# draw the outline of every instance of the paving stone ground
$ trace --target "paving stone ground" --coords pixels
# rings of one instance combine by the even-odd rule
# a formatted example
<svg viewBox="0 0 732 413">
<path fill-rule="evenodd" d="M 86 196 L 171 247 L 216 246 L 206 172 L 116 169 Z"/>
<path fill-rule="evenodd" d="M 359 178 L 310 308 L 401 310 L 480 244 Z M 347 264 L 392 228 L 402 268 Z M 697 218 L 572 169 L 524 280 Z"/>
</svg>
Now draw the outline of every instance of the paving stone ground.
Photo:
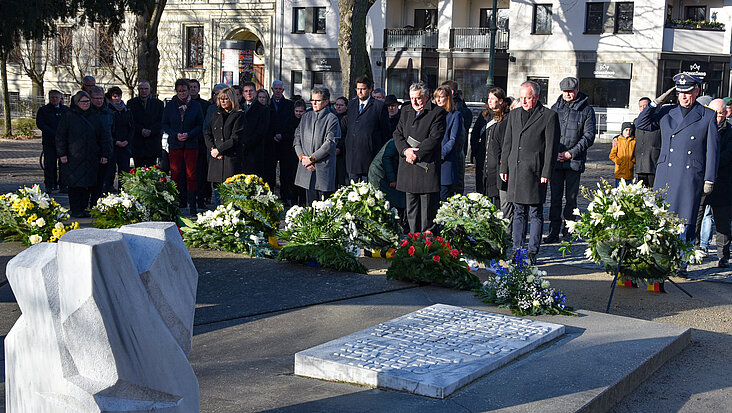
<svg viewBox="0 0 732 413">
<path fill-rule="evenodd" d="M 666 294 L 650 293 L 641 288 L 616 288 L 611 310 L 613 314 L 666 323 L 692 328 L 691 345 L 659 369 L 612 410 L 619 412 L 666 412 L 673 411 L 696 412 L 732 412 L 732 385 L 728 376 L 732 368 L 732 299 L 731 272 L 713 268 L 713 259 L 707 258 L 702 265 L 690 267 L 690 279 L 676 281 L 694 296 L 688 297 L 670 285 L 666 286 Z M 253 317 L 263 317 L 273 313 L 323 304 L 321 290 L 329 290 L 334 302 L 351 297 L 386 294 L 390 291 L 423 288 L 407 283 L 389 282 L 382 277 L 388 264 L 384 260 L 362 258 L 374 277 L 369 277 L 371 285 L 358 285 L 349 275 L 266 260 L 250 260 L 235 254 L 198 250 L 190 250 L 200 276 L 196 321 L 197 335 L 221 327 L 222 323 L 238 324 Z M 599 267 L 582 259 L 583 246 L 579 243 L 569 257 L 562 257 L 556 244 L 542 246 L 539 265 L 548 272 L 551 283 L 566 293 L 572 306 L 604 313 L 610 289 L 610 277 L 600 271 Z M 0 140 L 0 192 L 11 191 L 19 186 L 42 182 L 42 172 L 39 167 L 40 139 L 25 141 Z M 599 143 L 590 149 L 588 167 L 582 178 L 582 185 L 593 186 L 602 177 L 612 179 L 612 164 L 607 157 L 610 145 Z M 20 313 L 9 286 L 0 286 L 0 340 L 6 335 Z M 4 279 L 5 263 L 23 248 L 15 243 L 0 243 L 0 280 Z M 53 194 L 62 204 L 69 205 L 66 197 L 61 194 Z M 0 391 L 0 410 L 4 410 L 4 386 Z M 579 209 L 585 208 L 588 202 L 580 198 Z M 293 269 L 297 270 L 298 277 L 286 277 Z M 0 362 L 4 361 L 4 349 L 0 344 Z M 0 369 L 0 381 L 4 382 L 4 365 Z M 467 189 L 475 187 L 468 176 Z M 548 218 L 548 203 L 544 214 Z M 626 357 L 621 351 L 616 357 Z"/>
</svg>

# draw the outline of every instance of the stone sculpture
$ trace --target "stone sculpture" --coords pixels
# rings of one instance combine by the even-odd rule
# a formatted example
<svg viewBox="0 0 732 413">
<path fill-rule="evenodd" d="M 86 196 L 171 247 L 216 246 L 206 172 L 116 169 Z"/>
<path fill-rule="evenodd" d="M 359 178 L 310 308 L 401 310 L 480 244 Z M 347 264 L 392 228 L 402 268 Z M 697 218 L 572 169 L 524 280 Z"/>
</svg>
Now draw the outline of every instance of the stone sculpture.
<svg viewBox="0 0 732 413">
<path fill-rule="evenodd" d="M 193 320 L 198 273 L 174 223 L 150 222 L 124 226 L 118 230 L 80 229 L 65 234 L 57 244 L 45 243 L 34 245 L 8 262 L 6 274 L 23 314 L 5 338 L 6 388 L 7 413 L 30 412 L 36 413 L 81 412 L 197 412 L 199 408 L 199 392 L 197 379 L 187 357 L 191 349 Z"/>
</svg>

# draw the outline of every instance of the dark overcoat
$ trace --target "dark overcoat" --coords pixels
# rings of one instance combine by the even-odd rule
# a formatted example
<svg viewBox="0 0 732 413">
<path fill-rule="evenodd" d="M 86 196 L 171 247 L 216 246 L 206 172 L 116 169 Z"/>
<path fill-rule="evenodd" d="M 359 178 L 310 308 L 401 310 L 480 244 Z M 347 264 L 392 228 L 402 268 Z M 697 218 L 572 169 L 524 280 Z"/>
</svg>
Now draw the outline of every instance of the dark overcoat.
<svg viewBox="0 0 732 413">
<path fill-rule="evenodd" d="M 661 133 L 660 129 L 650 130 L 643 130 L 636 127 L 634 138 L 636 142 L 635 153 L 636 162 L 634 166 L 634 172 L 637 174 L 655 174 L 657 162 L 661 151 Z M 633 123 L 637 126 L 637 118 Z"/>
<path fill-rule="evenodd" d="M 593 108 L 589 105 L 589 97 L 581 91 L 572 102 L 566 102 L 561 94 L 551 109 L 557 112 L 560 124 L 560 132 L 561 136 L 557 153 L 568 151 L 572 156 L 569 161 L 561 162 L 555 162 L 555 168 L 560 169 L 584 172 L 586 159 L 587 155 L 587 151 L 594 143 L 596 131 L 595 113 Z"/>
<path fill-rule="evenodd" d="M 539 103 L 524 125 L 521 116 L 524 109 L 512 110 L 505 119 L 506 126 L 500 164 L 500 173 L 508 173 L 507 201 L 515 203 L 524 204 L 543 204 L 546 197 L 547 184 L 540 183 L 541 177 L 550 178 L 556 159 L 560 136 L 560 128 L 557 113 Z"/>
<path fill-rule="evenodd" d="M 226 115 L 221 108 L 217 108 L 212 116 L 204 133 L 206 149 L 208 153 L 208 171 L 207 178 L 209 182 L 218 183 L 224 182 L 227 178 L 240 173 L 242 169 L 241 158 L 241 153 L 239 148 L 240 137 L 244 135 L 245 123 L 243 113 L 240 109 Z M 210 150 L 216 148 L 223 159 L 218 159 L 210 156 Z"/>
<path fill-rule="evenodd" d="M 655 112 L 650 104 L 641 112 L 636 120 L 636 129 L 653 130 L 660 129 L 662 139 L 661 150 L 658 160 L 654 185 L 654 189 L 668 188 L 666 199 L 670 206 L 670 210 L 688 222 L 683 238 L 690 241 L 695 238 L 695 224 L 704 184 L 705 181 L 715 182 L 719 157 L 719 137 L 716 120 L 716 112 L 695 102 L 687 114 L 683 116 L 680 105 L 666 106 Z"/>
<path fill-rule="evenodd" d="M 132 115 L 134 132 L 132 143 L 132 153 L 133 157 L 146 157 L 157 158 L 162 155 L 162 147 L 161 143 L 162 129 L 162 115 L 164 108 L 163 102 L 158 99 L 150 96 L 145 107 L 140 97 L 136 97 L 128 100 L 127 105 Z M 142 137 L 142 129 L 149 129 L 151 132 L 148 137 Z"/>
<path fill-rule="evenodd" d="M 113 146 L 115 152 L 123 152 L 130 156 L 132 155 L 132 147 L 134 136 L 134 123 L 131 111 L 125 105 L 119 110 L 110 104 L 109 109 L 113 116 L 112 130 L 111 131 Z M 124 147 L 115 146 L 117 142 L 122 142 L 127 141 L 128 145 Z"/>
<path fill-rule="evenodd" d="M 64 183 L 71 187 L 92 187 L 97 185 L 98 171 L 101 157 L 109 159 L 111 155 L 112 145 L 109 134 L 105 133 L 104 126 L 101 118 L 90 109 L 83 111 L 77 106 L 72 104 L 71 110 L 64 115 L 59 123 L 56 133 L 56 149 L 58 158 L 65 156 L 69 159 L 66 164 L 61 163 L 60 172 Z"/>
<path fill-rule="evenodd" d="M 271 129 L 272 135 L 281 134 L 283 139 L 279 142 L 275 142 L 274 149 L 277 154 L 282 156 L 278 156 L 278 159 L 287 159 L 282 157 L 288 157 L 294 153 L 293 147 L 294 129 L 290 127 L 294 118 L 294 102 L 283 97 L 278 103 L 273 99 L 270 100 L 269 106 L 271 110 Z"/>
<path fill-rule="evenodd" d="M 42 145 L 55 145 L 56 130 L 62 117 L 69 111 L 68 107 L 62 104 L 60 104 L 58 108 L 50 104 L 46 104 L 38 109 L 36 117 L 36 124 L 42 133 Z"/>
<path fill-rule="evenodd" d="M 444 136 L 441 145 L 441 157 L 442 161 L 441 170 L 441 185 L 445 186 L 450 185 L 457 185 L 459 178 L 459 161 L 460 157 L 463 153 L 464 138 L 463 127 L 463 116 L 461 112 L 454 110 L 446 114 L 446 127 Z"/>
<path fill-rule="evenodd" d="M 356 98 L 349 100 L 347 112 L 347 119 L 348 130 L 345 138 L 346 168 L 349 174 L 367 175 L 371 162 L 382 147 L 391 137 L 390 132 L 390 125 L 387 107 L 384 103 L 374 98 L 370 98 L 361 113 L 359 113 L 360 100 Z"/>
<path fill-rule="evenodd" d="M 395 145 L 400 156 L 396 188 L 400 191 L 418 194 L 439 192 L 441 183 L 441 143 L 445 133 L 447 112 L 440 107 L 430 102 L 426 102 L 418 117 L 412 105 L 405 105 L 402 109 L 399 122 L 394 133 Z M 407 141 L 408 136 L 420 142 L 419 150 L 415 152 L 418 161 L 413 164 L 407 163 L 403 152 L 411 147 Z M 425 163 L 426 170 L 416 163 Z"/>
<path fill-rule="evenodd" d="M 244 111 L 244 115 L 246 123 L 243 137 L 240 143 L 243 154 L 242 159 L 244 173 L 257 175 L 264 178 L 266 173 L 265 169 L 267 165 L 267 141 L 270 130 L 270 109 L 255 100 L 251 105 L 248 111 Z"/>
<path fill-rule="evenodd" d="M 170 149 L 182 149 L 184 148 L 195 149 L 199 148 L 198 140 L 203 138 L 203 114 L 200 106 L 196 101 L 192 100 L 188 102 L 186 110 L 182 121 L 178 107 L 176 98 L 170 100 L 163 111 L 162 124 L 162 128 L 168 135 L 168 144 Z M 177 139 L 178 133 L 188 133 L 188 137 L 186 141 L 181 141 Z"/>
<path fill-rule="evenodd" d="M 498 197 L 500 190 L 506 191 L 508 186 L 507 182 L 503 182 L 500 178 L 499 172 L 499 168 L 504 138 L 507 122 L 506 122 L 508 113 L 506 113 L 500 122 L 495 122 L 492 117 L 488 122 L 483 135 L 485 135 L 484 164 L 484 195 L 491 197 Z M 479 119 L 483 119 L 482 115 Z"/>
<path fill-rule="evenodd" d="M 712 193 L 706 196 L 706 204 L 714 206 L 728 206 L 732 205 L 732 125 L 729 120 L 726 120 L 719 130 L 720 137 L 719 152 L 720 156 L 719 160 L 717 176 Z"/>
</svg>

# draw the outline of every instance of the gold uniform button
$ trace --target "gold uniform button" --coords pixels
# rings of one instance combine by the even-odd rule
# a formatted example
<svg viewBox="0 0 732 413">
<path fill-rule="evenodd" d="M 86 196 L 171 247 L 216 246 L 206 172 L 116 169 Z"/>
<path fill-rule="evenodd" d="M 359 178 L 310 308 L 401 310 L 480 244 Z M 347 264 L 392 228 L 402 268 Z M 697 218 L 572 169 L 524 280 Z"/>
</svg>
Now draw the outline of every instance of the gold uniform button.
<svg viewBox="0 0 732 413">
<path fill-rule="evenodd" d="M 670 152 L 673 152 L 675 150 L 672 148 L 671 147 Z"/>
<path fill-rule="evenodd" d="M 668 167 L 671 167 L 672 165 L 672 163 L 668 163 Z"/>
<path fill-rule="evenodd" d="M 691 167 L 688 165 L 686 165 L 686 168 L 688 169 Z"/>
</svg>

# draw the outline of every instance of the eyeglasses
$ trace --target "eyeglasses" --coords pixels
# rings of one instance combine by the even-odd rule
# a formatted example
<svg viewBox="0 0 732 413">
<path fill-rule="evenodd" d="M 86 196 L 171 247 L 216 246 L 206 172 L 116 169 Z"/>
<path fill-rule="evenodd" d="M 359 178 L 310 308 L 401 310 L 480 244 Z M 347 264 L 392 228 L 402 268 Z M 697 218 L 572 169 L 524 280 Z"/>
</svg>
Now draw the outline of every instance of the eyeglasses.
<svg viewBox="0 0 732 413">
<path fill-rule="evenodd" d="M 86 99 L 84 100 L 79 100 L 78 103 L 81 104 L 89 104 L 90 102 L 90 100 Z"/>
<path fill-rule="evenodd" d="M 322 102 L 326 100 L 324 99 L 310 99 L 310 102 L 314 103 L 317 102 Z"/>
<path fill-rule="evenodd" d="M 218 97 L 218 100 L 224 102 L 222 101 L 227 101 L 231 100 L 227 97 L 222 96 Z"/>
</svg>

